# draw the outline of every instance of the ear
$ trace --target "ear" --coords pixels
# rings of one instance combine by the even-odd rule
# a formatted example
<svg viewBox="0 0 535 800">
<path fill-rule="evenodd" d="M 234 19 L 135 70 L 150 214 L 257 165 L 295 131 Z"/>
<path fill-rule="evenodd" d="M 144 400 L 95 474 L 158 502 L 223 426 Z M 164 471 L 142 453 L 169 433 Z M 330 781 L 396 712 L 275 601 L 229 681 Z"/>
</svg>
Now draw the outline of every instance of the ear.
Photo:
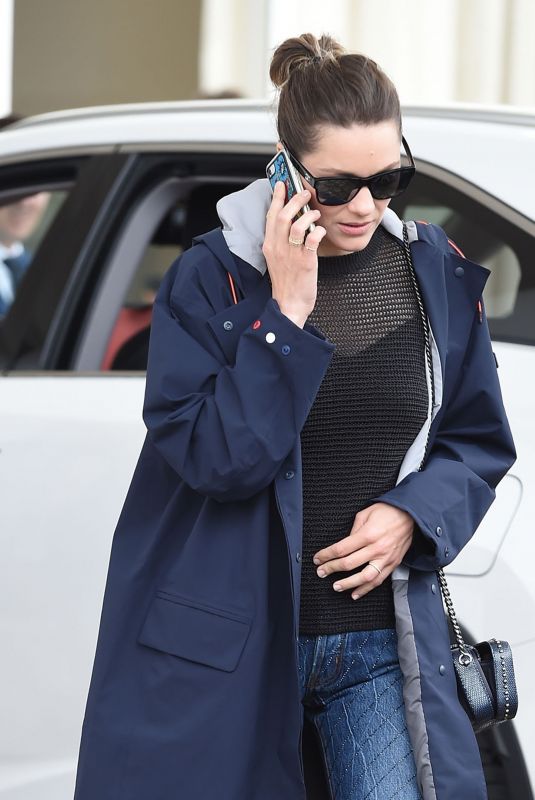
<svg viewBox="0 0 535 800">
<path fill-rule="evenodd" d="M 277 152 L 280 152 L 283 148 L 283 146 L 281 142 L 279 140 L 276 145 Z"/>
</svg>

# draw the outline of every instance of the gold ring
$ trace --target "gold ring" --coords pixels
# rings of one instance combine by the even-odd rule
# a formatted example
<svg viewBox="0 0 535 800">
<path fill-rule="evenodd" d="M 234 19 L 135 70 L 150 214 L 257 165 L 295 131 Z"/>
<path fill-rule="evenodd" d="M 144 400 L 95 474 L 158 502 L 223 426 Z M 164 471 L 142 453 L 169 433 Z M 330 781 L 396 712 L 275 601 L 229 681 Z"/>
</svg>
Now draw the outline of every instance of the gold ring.
<svg viewBox="0 0 535 800">
<path fill-rule="evenodd" d="M 317 252 L 317 249 L 319 248 L 314 248 L 310 247 L 305 244 L 304 247 L 308 250 L 312 251 L 313 252 Z"/>
<path fill-rule="evenodd" d="M 372 562 L 368 562 L 368 565 L 373 567 L 378 573 L 378 574 L 382 574 L 382 570 L 378 567 Z"/>
<path fill-rule="evenodd" d="M 290 236 L 288 240 L 290 244 L 296 246 L 300 246 L 303 244 L 304 240 L 305 239 L 298 240 L 294 239 L 291 237 Z"/>
</svg>

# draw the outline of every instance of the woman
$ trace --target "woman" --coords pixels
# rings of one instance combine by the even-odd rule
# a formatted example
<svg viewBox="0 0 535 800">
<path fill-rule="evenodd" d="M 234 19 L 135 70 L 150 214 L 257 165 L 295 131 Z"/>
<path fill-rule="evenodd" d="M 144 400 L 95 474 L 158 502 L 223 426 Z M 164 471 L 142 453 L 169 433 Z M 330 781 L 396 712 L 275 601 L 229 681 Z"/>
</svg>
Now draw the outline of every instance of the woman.
<svg viewBox="0 0 535 800">
<path fill-rule="evenodd" d="M 300 746 L 304 715 L 316 725 L 332 798 L 403 798 L 484 800 L 486 791 L 477 745 L 468 718 L 458 702 L 447 628 L 435 570 L 451 562 L 473 533 L 492 502 L 495 487 L 516 458 L 504 409 L 481 296 L 489 271 L 461 256 L 438 226 L 402 222 L 387 205 L 410 179 L 410 170 L 400 173 L 401 117 L 396 89 L 372 60 L 345 52 L 331 37 L 306 35 L 282 43 L 271 60 L 271 77 L 280 88 L 277 129 L 308 191 L 284 203 L 284 192 L 262 179 L 218 202 L 221 227 L 203 235 L 169 268 L 155 301 L 143 415 L 148 431 L 114 537 L 95 660 L 82 734 L 75 800 L 161 800 L 168 798 L 239 800 L 294 800 L 306 797 Z M 306 202 L 311 210 L 292 221 Z"/>
</svg>

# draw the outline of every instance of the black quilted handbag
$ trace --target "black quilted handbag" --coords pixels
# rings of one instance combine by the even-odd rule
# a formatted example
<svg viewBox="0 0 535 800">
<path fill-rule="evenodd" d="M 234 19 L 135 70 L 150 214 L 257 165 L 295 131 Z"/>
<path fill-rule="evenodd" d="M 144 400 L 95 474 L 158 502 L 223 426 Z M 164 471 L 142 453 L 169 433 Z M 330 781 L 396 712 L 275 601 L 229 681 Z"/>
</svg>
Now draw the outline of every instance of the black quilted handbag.
<svg viewBox="0 0 535 800">
<path fill-rule="evenodd" d="M 516 714 L 518 706 L 518 697 L 511 648 L 506 641 L 493 639 L 474 645 L 465 643 L 457 620 L 443 570 L 439 569 L 438 576 L 446 608 L 455 634 L 456 642 L 450 645 L 456 677 L 459 699 L 471 721 L 474 731 L 478 732 L 493 725 L 512 719 Z"/>
</svg>

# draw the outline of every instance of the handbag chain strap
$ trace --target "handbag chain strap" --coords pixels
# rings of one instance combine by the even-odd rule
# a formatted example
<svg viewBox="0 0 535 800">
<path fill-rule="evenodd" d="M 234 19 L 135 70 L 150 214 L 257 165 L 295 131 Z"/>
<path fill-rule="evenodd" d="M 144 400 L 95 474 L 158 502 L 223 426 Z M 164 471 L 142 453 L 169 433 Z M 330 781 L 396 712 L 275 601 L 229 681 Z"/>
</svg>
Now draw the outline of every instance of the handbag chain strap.
<svg viewBox="0 0 535 800">
<path fill-rule="evenodd" d="M 426 359 L 430 377 L 432 405 L 434 405 L 435 399 L 433 366 L 430 341 L 429 322 L 423 303 L 413 264 L 411 251 L 408 239 L 407 225 L 403 222 L 403 244 L 411 277 L 414 287 L 424 330 Z M 460 652 L 459 659 L 464 666 L 472 661 L 472 656 L 467 648 L 456 616 L 451 597 L 443 569 L 439 568 L 437 572 L 439 583 L 446 607 Z M 421 471 L 427 454 L 431 426 L 429 426 L 423 456 L 417 471 Z M 457 645 L 451 644 L 452 648 Z"/>
</svg>

